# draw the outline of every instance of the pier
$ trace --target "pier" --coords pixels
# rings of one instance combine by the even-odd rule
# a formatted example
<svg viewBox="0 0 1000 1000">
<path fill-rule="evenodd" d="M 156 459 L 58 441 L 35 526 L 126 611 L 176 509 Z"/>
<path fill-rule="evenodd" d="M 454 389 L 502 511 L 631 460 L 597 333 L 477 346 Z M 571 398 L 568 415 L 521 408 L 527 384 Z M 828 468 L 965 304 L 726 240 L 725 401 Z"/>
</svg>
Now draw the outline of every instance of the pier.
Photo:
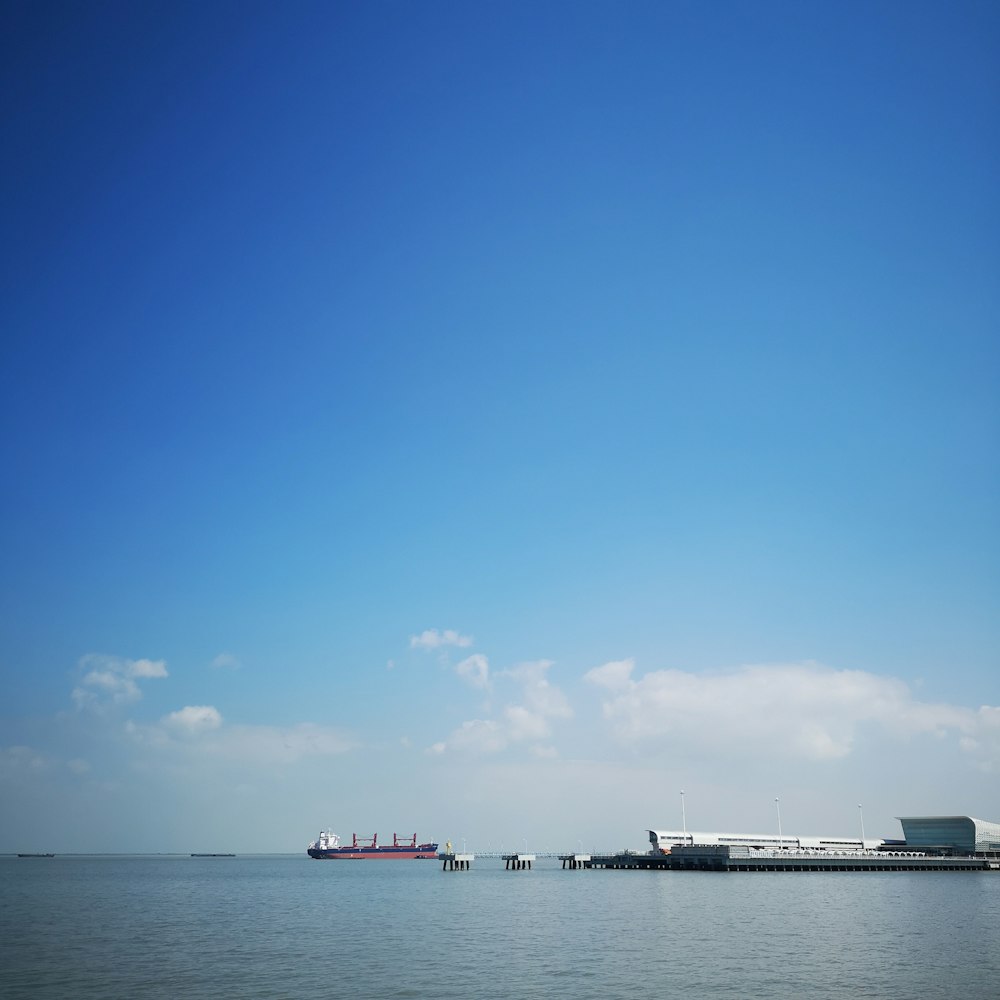
<svg viewBox="0 0 1000 1000">
<path fill-rule="evenodd" d="M 641 854 L 630 851 L 618 852 L 620 853 L 593 855 L 583 866 L 588 869 L 656 869 L 661 870 L 668 869 L 669 865 L 662 864 L 661 859 L 667 856 L 658 857 L 651 854 Z"/>
<path fill-rule="evenodd" d="M 443 871 L 449 871 L 469 870 L 476 855 L 469 853 L 441 852 L 438 856 L 443 862 Z"/>
<path fill-rule="evenodd" d="M 530 870 L 532 867 L 532 863 L 536 861 L 536 855 L 525 853 L 515 853 L 513 854 L 502 855 L 505 865 L 505 869 L 512 870 Z"/>
<path fill-rule="evenodd" d="M 912 872 L 949 871 L 953 872 L 1000 871 L 1000 858 L 993 856 L 882 850 L 773 849 L 731 845 L 674 846 L 670 853 L 625 851 L 602 853 L 508 853 L 484 852 L 478 857 L 503 860 L 505 870 L 518 871 L 531 870 L 538 859 L 558 860 L 563 870 L 603 869 L 608 870 L 645 870 L 683 872 Z M 477 855 L 470 853 L 443 852 L 438 855 L 445 871 L 468 871 Z"/>
<path fill-rule="evenodd" d="M 670 854 L 638 854 L 627 852 L 620 854 L 593 857 L 585 866 L 589 868 L 719 872 L 800 872 L 942 871 L 980 871 L 997 870 L 997 865 L 982 857 L 927 854 L 901 851 L 883 851 L 775 850 L 726 845 L 675 846 Z"/>
</svg>

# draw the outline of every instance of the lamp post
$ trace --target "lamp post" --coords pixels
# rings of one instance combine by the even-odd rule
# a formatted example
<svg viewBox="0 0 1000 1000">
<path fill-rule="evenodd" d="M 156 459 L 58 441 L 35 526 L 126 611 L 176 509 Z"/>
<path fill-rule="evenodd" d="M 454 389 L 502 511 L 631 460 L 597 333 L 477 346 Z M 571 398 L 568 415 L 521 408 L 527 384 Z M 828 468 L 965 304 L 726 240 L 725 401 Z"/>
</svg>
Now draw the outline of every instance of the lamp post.
<svg viewBox="0 0 1000 1000">
<path fill-rule="evenodd" d="M 775 797 L 774 802 L 775 800 L 777 819 L 779 842 L 782 836 L 779 798 Z"/>
<path fill-rule="evenodd" d="M 685 845 L 687 842 L 686 819 L 684 792 L 684 789 L 680 791 L 680 796 L 682 812 L 682 826 Z"/>
<path fill-rule="evenodd" d="M 865 848 L 865 834 L 863 818 L 863 812 L 862 805 L 860 802 L 858 805 L 860 821 L 861 832 L 862 850 L 866 849 Z"/>
</svg>

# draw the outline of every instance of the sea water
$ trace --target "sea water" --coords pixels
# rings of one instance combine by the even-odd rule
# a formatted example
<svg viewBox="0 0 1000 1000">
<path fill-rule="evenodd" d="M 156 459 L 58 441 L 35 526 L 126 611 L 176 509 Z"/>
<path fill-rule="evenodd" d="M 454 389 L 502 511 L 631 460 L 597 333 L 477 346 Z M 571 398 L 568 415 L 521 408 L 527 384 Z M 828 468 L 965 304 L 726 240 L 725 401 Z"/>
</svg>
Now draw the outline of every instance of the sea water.
<svg viewBox="0 0 1000 1000">
<path fill-rule="evenodd" d="M 0 998 L 645 998 L 983 998 L 1000 998 L 1000 873 L 715 873 L 562 869 L 558 860 L 539 859 L 532 871 L 506 871 L 501 861 L 477 859 L 470 871 L 444 872 L 437 861 L 313 861 L 301 855 L 200 858 L 160 856 L 58 857 L 51 859 L 0 858 Z"/>
</svg>

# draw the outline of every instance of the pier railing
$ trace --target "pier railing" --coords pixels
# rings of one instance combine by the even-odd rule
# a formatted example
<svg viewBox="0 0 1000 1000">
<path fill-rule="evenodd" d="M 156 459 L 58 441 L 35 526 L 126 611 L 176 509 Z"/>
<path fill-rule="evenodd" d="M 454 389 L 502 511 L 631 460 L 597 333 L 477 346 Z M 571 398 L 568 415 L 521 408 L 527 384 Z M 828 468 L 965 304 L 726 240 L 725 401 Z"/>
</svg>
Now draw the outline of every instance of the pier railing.
<svg viewBox="0 0 1000 1000">
<path fill-rule="evenodd" d="M 502 860 L 512 855 L 530 853 L 534 858 L 560 859 L 570 852 L 562 851 L 523 851 L 503 849 L 499 850 L 477 851 L 470 849 L 467 853 L 474 854 L 477 859 L 498 859 Z M 596 850 L 585 852 L 597 856 L 613 855 L 629 853 L 635 853 L 630 851 L 613 850 L 601 851 Z"/>
</svg>

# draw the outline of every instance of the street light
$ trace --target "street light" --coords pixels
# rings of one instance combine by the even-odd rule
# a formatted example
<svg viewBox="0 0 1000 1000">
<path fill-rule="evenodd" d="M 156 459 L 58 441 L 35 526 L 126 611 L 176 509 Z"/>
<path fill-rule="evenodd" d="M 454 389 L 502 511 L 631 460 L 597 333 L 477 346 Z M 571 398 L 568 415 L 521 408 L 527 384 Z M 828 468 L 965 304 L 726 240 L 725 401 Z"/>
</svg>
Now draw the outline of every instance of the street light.
<svg viewBox="0 0 1000 1000">
<path fill-rule="evenodd" d="M 865 848 L 865 834 L 863 818 L 863 813 L 862 804 L 859 803 L 858 805 L 860 820 L 861 832 L 862 850 L 866 849 Z"/>
<path fill-rule="evenodd" d="M 782 834 L 781 826 L 780 807 L 779 798 L 776 796 L 774 800 L 776 805 L 777 820 L 779 840 L 780 841 Z"/>
<path fill-rule="evenodd" d="M 685 795 L 684 790 L 680 790 L 680 796 L 682 811 L 682 825 L 685 845 L 687 841 L 686 822 L 685 802 L 684 795 Z"/>
</svg>

